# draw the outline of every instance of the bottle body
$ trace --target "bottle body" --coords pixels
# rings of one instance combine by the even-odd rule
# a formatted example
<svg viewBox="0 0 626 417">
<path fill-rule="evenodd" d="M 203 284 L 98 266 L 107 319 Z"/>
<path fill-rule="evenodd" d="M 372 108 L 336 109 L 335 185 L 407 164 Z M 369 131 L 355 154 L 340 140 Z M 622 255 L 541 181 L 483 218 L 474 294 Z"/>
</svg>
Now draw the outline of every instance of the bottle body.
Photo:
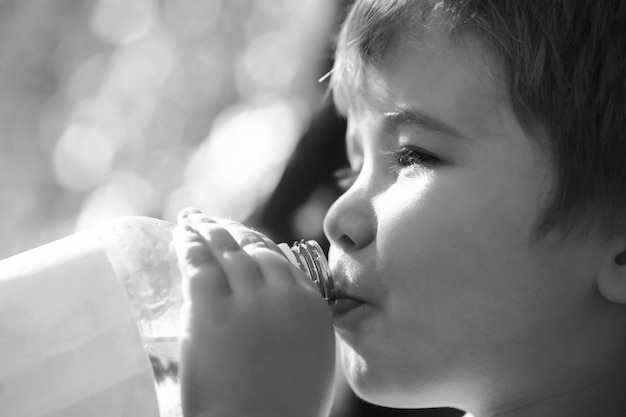
<svg viewBox="0 0 626 417">
<path fill-rule="evenodd" d="M 150 360 L 158 387 L 159 408 L 162 416 L 181 416 L 180 403 L 180 390 L 178 378 L 178 369 L 180 354 L 179 321 L 182 304 L 181 279 L 172 242 L 172 230 L 176 226 L 166 221 L 145 217 L 124 217 L 112 222 L 99 233 L 102 245 L 120 281 L 126 290 L 145 350 Z M 319 289 L 321 295 L 331 305 L 334 301 L 334 286 L 328 265 L 322 250 L 315 241 L 296 241 L 291 247 L 283 243 L 278 245 L 286 259 L 306 273 Z"/>
<path fill-rule="evenodd" d="M 0 416 L 46 417 L 77 416 L 103 417 L 118 416 L 158 416 L 159 412 L 153 374 L 137 330 L 137 325 L 130 308 L 127 294 L 103 249 L 99 234 L 112 223 L 102 225 L 37 247 L 0 261 Z"/>
</svg>

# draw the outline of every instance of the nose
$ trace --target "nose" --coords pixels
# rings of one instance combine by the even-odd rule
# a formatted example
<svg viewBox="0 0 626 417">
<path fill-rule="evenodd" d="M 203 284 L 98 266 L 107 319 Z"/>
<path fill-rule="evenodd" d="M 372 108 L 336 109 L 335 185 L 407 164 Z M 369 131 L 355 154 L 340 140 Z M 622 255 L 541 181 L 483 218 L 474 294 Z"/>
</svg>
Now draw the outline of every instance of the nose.
<svg viewBox="0 0 626 417">
<path fill-rule="evenodd" d="M 340 247 L 346 252 L 355 251 L 364 247 L 374 241 L 376 228 L 376 219 L 372 205 L 372 201 L 368 197 L 366 190 L 359 188 L 352 187 L 335 201 L 328 211 L 324 220 L 324 231 L 331 244 Z"/>
</svg>

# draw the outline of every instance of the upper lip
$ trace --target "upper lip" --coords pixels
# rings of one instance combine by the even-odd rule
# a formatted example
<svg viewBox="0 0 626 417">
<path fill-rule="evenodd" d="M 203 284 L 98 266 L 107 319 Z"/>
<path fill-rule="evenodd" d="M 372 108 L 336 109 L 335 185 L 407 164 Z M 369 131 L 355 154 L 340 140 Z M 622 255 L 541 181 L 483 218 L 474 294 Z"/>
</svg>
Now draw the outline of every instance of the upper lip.
<svg viewBox="0 0 626 417">
<path fill-rule="evenodd" d="M 346 277 L 341 270 L 334 270 L 332 274 L 334 283 L 335 293 L 335 300 L 348 300 L 363 304 L 368 303 L 366 299 L 359 294 L 355 294 L 355 288 Z"/>
<path fill-rule="evenodd" d="M 365 288 L 363 279 L 366 277 L 360 277 L 357 284 L 354 274 L 360 274 L 366 269 L 356 263 L 350 258 L 342 258 L 331 259 L 331 273 L 333 280 L 335 292 L 335 299 L 338 301 L 344 300 L 353 302 L 356 304 L 372 304 L 372 300 L 363 292 Z"/>
</svg>

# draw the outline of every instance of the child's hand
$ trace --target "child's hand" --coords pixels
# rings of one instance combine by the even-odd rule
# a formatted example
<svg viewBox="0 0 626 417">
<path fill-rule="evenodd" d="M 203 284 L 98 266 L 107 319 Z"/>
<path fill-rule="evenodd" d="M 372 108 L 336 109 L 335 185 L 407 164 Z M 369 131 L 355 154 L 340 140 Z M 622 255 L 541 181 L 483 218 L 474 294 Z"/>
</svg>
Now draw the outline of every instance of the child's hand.
<svg viewBox="0 0 626 417">
<path fill-rule="evenodd" d="M 334 334 L 328 306 L 311 281 L 300 270 L 288 263 L 276 245 L 261 234 L 236 223 L 212 220 L 196 210 L 182 210 L 174 242 L 183 277 L 183 293 L 185 301 L 182 320 L 183 332 L 180 372 L 183 410 L 186 417 L 326 416 L 330 408 L 334 370 Z"/>
</svg>

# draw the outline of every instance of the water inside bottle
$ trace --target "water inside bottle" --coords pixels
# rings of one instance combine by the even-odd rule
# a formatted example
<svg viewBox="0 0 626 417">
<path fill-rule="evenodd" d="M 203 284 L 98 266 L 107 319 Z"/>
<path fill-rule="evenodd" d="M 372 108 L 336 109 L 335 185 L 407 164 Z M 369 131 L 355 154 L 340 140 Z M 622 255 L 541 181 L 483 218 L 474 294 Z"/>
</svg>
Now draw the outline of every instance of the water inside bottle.
<svg viewBox="0 0 626 417">
<path fill-rule="evenodd" d="M 155 377 L 157 383 L 163 383 L 166 379 L 170 379 L 174 381 L 178 381 L 178 370 L 180 354 L 180 347 L 178 337 L 159 337 L 153 338 L 143 337 L 142 340 L 146 351 L 150 359 Z"/>
<path fill-rule="evenodd" d="M 179 323 L 180 309 L 180 302 L 173 305 L 167 312 L 157 319 L 140 321 L 139 326 L 142 342 L 152 365 L 158 397 L 160 417 L 182 417 L 182 411 L 180 401 L 180 382 L 178 374 L 180 355 Z"/>
<path fill-rule="evenodd" d="M 142 339 L 146 351 L 151 362 L 155 379 L 156 388 L 158 392 L 158 399 L 160 414 L 161 417 L 177 417 L 182 416 L 182 411 L 180 401 L 180 381 L 178 375 L 178 371 L 180 352 L 179 341 L 177 337 L 145 338 Z"/>
</svg>

